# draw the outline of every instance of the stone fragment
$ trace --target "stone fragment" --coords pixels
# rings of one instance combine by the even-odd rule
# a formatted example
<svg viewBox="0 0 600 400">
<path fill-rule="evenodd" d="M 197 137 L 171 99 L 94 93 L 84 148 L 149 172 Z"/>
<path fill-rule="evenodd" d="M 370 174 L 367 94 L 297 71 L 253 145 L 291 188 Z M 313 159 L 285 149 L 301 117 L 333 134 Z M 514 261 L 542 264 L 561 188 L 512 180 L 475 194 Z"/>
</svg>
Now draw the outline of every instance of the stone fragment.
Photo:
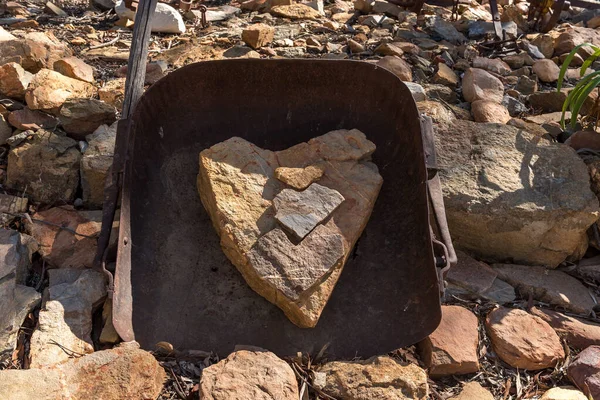
<svg viewBox="0 0 600 400">
<path fill-rule="evenodd" d="M 297 301 L 301 295 L 323 281 L 344 255 L 345 241 L 334 224 L 317 226 L 300 244 L 294 245 L 282 230 L 277 228 L 262 236 L 248 254 L 250 263 L 264 282 L 280 295 L 286 296 L 290 301 Z"/>
<path fill-rule="evenodd" d="M 333 398 L 344 400 L 376 400 L 399 399 L 424 400 L 428 398 L 427 374 L 419 367 L 410 363 L 402 363 L 387 356 L 376 356 L 367 360 L 351 362 L 341 361 L 329 362 L 319 368 L 319 372 L 325 374 L 324 379 L 314 383 L 317 388 Z"/>
<path fill-rule="evenodd" d="M 91 335 L 92 327 L 92 312 L 106 295 L 106 284 L 104 274 L 98 271 L 90 269 L 71 270 L 67 269 L 52 269 L 48 271 L 50 278 L 50 284 L 48 290 L 48 298 L 39 314 L 38 328 L 32 334 L 30 346 L 31 368 L 38 368 L 49 367 L 68 360 L 70 355 L 60 347 L 63 346 L 73 352 L 81 354 L 88 354 L 94 351 Z M 58 342 L 61 346 L 54 344 Z"/>
<path fill-rule="evenodd" d="M 569 365 L 568 368 L 568 377 L 578 388 L 593 399 L 600 398 L 600 346 L 590 346 L 579 353 Z"/>
<path fill-rule="evenodd" d="M 366 50 L 364 45 L 354 40 L 350 39 L 347 41 L 347 45 L 350 50 L 352 54 L 360 53 L 364 52 Z"/>
<path fill-rule="evenodd" d="M 543 319 L 529 314 L 525 311 L 518 309 L 511 309 L 501 307 L 491 312 L 486 319 L 486 328 L 494 350 L 500 359 L 515 368 L 531 370 L 537 370 L 552 367 L 565 357 L 564 350 L 557 334 Z"/>
<path fill-rule="evenodd" d="M 459 84 L 459 79 L 455 72 L 449 67 L 444 63 L 438 63 L 438 69 L 432 78 L 432 82 L 443 85 L 451 87 L 455 87 Z"/>
<path fill-rule="evenodd" d="M 10 33 L 6 31 L 3 27 L 0 27 L 0 42 L 16 39 L 16 37 Z"/>
<path fill-rule="evenodd" d="M 596 280 L 600 281 L 600 256 L 580 260 L 577 266 L 577 272 L 583 276 Z M 596 194 L 600 193 L 600 189 L 598 186 L 597 176 L 600 172 L 597 170 L 599 166 L 595 165 L 597 161 L 587 165 L 592 168 L 590 168 L 590 174 L 592 178 L 592 189 Z"/>
<path fill-rule="evenodd" d="M 488 265 L 482 262 L 477 261 L 462 251 L 457 251 L 457 256 L 458 260 L 457 264 L 448 271 L 447 277 L 447 281 L 455 284 L 475 293 L 482 293 L 491 288 L 497 276 L 497 272 Z"/>
<path fill-rule="evenodd" d="M 373 11 L 373 7 L 375 0 L 355 0 L 353 4 L 354 5 L 354 9 L 361 12 L 365 14 L 369 14 Z"/>
<path fill-rule="evenodd" d="M 509 66 L 514 69 L 518 69 L 524 66 L 524 65 L 531 66 L 534 64 L 533 58 L 526 53 L 522 53 L 505 56 L 502 60 Z"/>
<path fill-rule="evenodd" d="M 565 91 L 558 92 L 555 90 L 550 91 L 546 91 L 538 92 L 530 94 L 527 98 L 528 101 L 535 111 L 539 112 L 548 113 L 553 112 L 562 111 L 562 107 L 567 97 L 567 92 Z"/>
<path fill-rule="evenodd" d="M 6 186 L 18 190 L 27 194 L 32 201 L 51 204 L 57 202 L 64 202 L 68 203 L 73 201 L 79 182 L 79 166 L 81 155 L 77 147 L 77 142 L 69 138 L 60 136 L 48 131 L 39 129 L 36 133 L 29 135 L 30 139 L 11 149 L 8 156 L 8 164 Z"/>
<path fill-rule="evenodd" d="M 388 70 L 394 74 L 403 81 L 412 82 L 412 73 L 410 65 L 407 62 L 400 58 L 392 56 L 386 56 L 377 62 L 377 66 L 378 65 Z"/>
<path fill-rule="evenodd" d="M 522 32 L 527 32 L 529 29 L 529 27 L 526 19 L 517 6 L 513 4 L 504 7 L 501 18 L 501 22 L 507 22 L 511 21 L 515 23 L 518 29 Z"/>
<path fill-rule="evenodd" d="M 582 392 L 571 386 L 566 386 L 564 387 L 558 387 L 552 388 L 545 392 L 539 400 L 589 400 Z"/>
<path fill-rule="evenodd" d="M 381 0 L 376 0 L 373 4 L 372 12 L 379 14 L 384 14 L 388 16 L 393 18 L 397 18 L 398 16 L 403 10 L 402 8 L 394 4 Z"/>
<path fill-rule="evenodd" d="M 92 209 L 98 209 L 102 208 L 104 200 L 104 187 L 107 175 L 113 161 L 113 157 L 116 135 L 117 122 L 109 126 L 105 125 L 100 126 L 93 134 L 87 136 L 88 147 L 82 155 L 80 171 L 81 177 L 82 197 L 85 206 Z"/>
<path fill-rule="evenodd" d="M 596 324 L 588 321 L 547 309 L 536 308 L 532 308 L 531 313 L 545 320 L 560 336 L 565 338 L 570 346 L 576 349 L 582 350 L 592 345 L 600 345 L 600 324 Z"/>
<path fill-rule="evenodd" d="M 320 165 L 311 165 L 304 168 L 298 168 L 278 167 L 275 171 L 275 177 L 280 181 L 297 190 L 303 190 L 321 178 L 325 170 L 325 167 Z"/>
<path fill-rule="evenodd" d="M 418 110 L 422 113 L 431 117 L 435 123 L 444 124 L 450 124 L 456 120 L 456 115 L 445 105 L 437 101 L 425 101 L 417 103 Z"/>
<path fill-rule="evenodd" d="M 96 238 L 100 232 L 102 211 L 77 211 L 71 206 L 64 206 L 50 209 L 36 213 L 32 224 L 27 225 L 28 232 L 34 237 L 39 244 L 39 253 L 49 265 L 59 268 L 92 268 L 96 247 Z"/>
<path fill-rule="evenodd" d="M 116 109 L 111 105 L 95 99 L 89 98 L 74 98 L 66 101 L 61 108 L 59 117 L 63 128 L 74 140 L 84 140 L 86 136 L 92 133 L 102 125 L 109 125 L 116 121 Z"/>
<path fill-rule="evenodd" d="M 497 58 L 496 59 L 492 59 L 485 57 L 476 57 L 473 61 L 473 67 L 481 69 L 501 75 L 508 75 L 512 70 L 508 64 L 502 60 Z"/>
<path fill-rule="evenodd" d="M 484 70 L 476 68 L 468 68 L 464 75 L 462 82 L 462 89 L 464 98 L 469 102 L 473 102 L 477 100 L 486 100 L 501 104 L 504 94 L 504 86 L 500 80 Z"/>
<path fill-rule="evenodd" d="M 102 314 L 102 318 L 103 326 L 99 340 L 100 343 L 113 345 L 121 341 L 121 339 L 115 328 L 113 324 L 112 317 L 112 309 L 113 311 L 112 299 L 107 299 L 104 303 Z"/>
<path fill-rule="evenodd" d="M 13 132 L 12 128 L 6 120 L 4 116 L 0 114 L 0 145 L 5 144 L 7 139 L 11 137 Z"/>
<path fill-rule="evenodd" d="M 171 33 L 180 34 L 185 32 L 186 30 L 185 24 L 181 15 L 178 10 L 167 4 L 159 2 L 156 6 L 154 13 L 151 20 L 151 31 L 154 32 Z M 120 1 L 115 7 L 115 11 L 119 17 L 135 21 L 136 11 L 127 8 L 124 1 Z"/>
<path fill-rule="evenodd" d="M 94 92 L 94 87 L 89 83 L 67 77 L 57 72 L 46 69 L 41 69 L 33 78 L 25 95 L 25 99 L 29 108 L 53 111 L 63 105 L 66 100 L 76 97 L 86 98 L 92 96 Z"/>
<path fill-rule="evenodd" d="M 428 98 L 427 97 L 424 88 L 419 84 L 412 82 L 404 82 L 404 84 L 408 87 L 415 102 L 424 101 Z"/>
<path fill-rule="evenodd" d="M 497 262 L 511 259 L 515 263 L 555 267 L 580 248 L 587 228 L 597 220 L 599 211 L 598 200 L 589 187 L 589 176 L 585 165 L 573 150 L 567 146 L 550 143 L 529 132 L 510 126 L 498 124 L 484 124 L 456 120 L 450 124 L 437 124 L 435 138 L 448 222 L 455 246 L 485 261 Z"/>
<path fill-rule="evenodd" d="M 296 400 L 300 397 L 295 374 L 289 365 L 271 352 L 255 349 L 254 351 L 238 350 L 219 362 L 203 369 L 199 387 L 201 400 L 225 400 L 229 399 L 248 400 Z"/>
<path fill-rule="evenodd" d="M 145 83 L 147 85 L 151 85 L 155 83 L 163 77 L 164 78 L 167 67 L 166 63 L 163 61 L 156 62 L 150 62 L 146 64 Z M 115 72 L 115 76 L 122 77 L 126 77 L 128 72 L 128 65 L 124 65 Z"/>
<path fill-rule="evenodd" d="M 0 66 L 0 93 L 2 95 L 20 100 L 24 100 L 25 93 L 33 76 L 30 72 L 24 70 L 18 63 L 12 62 Z"/>
<path fill-rule="evenodd" d="M 477 100 L 471 103 L 471 112 L 475 121 L 478 122 L 491 122 L 495 123 L 506 124 L 511 118 L 510 114 L 504 105 L 498 104 L 492 101 L 482 100 Z"/>
<path fill-rule="evenodd" d="M 442 306 L 442 319 L 436 330 L 425 339 L 418 344 L 422 360 L 429 369 L 429 376 L 436 377 L 473 373 L 479 371 L 479 364 L 477 350 L 479 341 L 478 332 L 478 319 L 472 312 L 465 308 L 458 306 Z"/>
<path fill-rule="evenodd" d="M 28 72 L 35 73 L 44 68 L 52 68 L 55 61 L 62 58 L 71 56 L 72 53 L 68 46 L 62 43 L 50 33 L 38 32 L 29 32 L 21 39 L 17 39 L 0 41 L 0 65 L 12 62 L 19 64 Z"/>
<path fill-rule="evenodd" d="M 241 273 L 251 288 L 284 311 L 287 317 L 298 326 L 311 327 L 315 325 L 337 281 L 351 249 L 365 226 L 382 183 L 375 165 L 368 161 L 375 148 L 359 130 L 346 131 L 340 129 L 276 153 L 261 149 L 240 138 L 232 138 L 203 151 L 200 156 L 200 173 L 198 177 L 198 187 L 201 199 L 221 239 L 221 246 L 225 254 Z M 325 279 L 311 290 L 302 294 L 297 301 L 292 301 L 273 290 L 272 282 L 282 277 L 274 276 L 265 281 L 249 260 L 248 252 L 253 248 L 261 236 L 277 227 L 272 204 L 275 197 L 285 186 L 275 178 L 275 170 L 279 167 L 303 168 L 315 164 L 325 165 L 325 171 L 318 184 L 339 192 L 345 200 L 331 215 L 328 227 L 333 229 L 336 225 L 344 239 L 344 255 Z"/>
<path fill-rule="evenodd" d="M 53 65 L 53 69 L 58 72 L 65 76 L 86 82 L 91 83 L 95 82 L 93 74 L 93 68 L 80 59 L 76 57 L 69 57 L 56 61 Z"/>
<path fill-rule="evenodd" d="M 552 83 L 557 81 L 560 73 L 560 68 L 551 60 L 539 60 L 534 63 L 533 68 L 533 73 L 543 82 Z"/>
<path fill-rule="evenodd" d="M 37 130 L 41 128 L 48 129 L 53 129 L 57 127 L 59 123 L 57 118 L 49 114 L 36 110 L 32 110 L 25 106 L 24 108 L 10 112 L 8 116 L 8 122 L 17 129 L 24 130 Z"/>
<path fill-rule="evenodd" d="M 256 59 L 260 58 L 260 54 L 248 47 L 242 46 L 234 46 L 223 53 L 223 57 L 228 58 L 243 58 Z"/>
<path fill-rule="evenodd" d="M 530 294 L 536 300 L 563 307 L 575 313 L 587 314 L 591 311 L 595 304 L 586 287 L 577 279 L 561 271 L 552 270 L 548 270 L 543 267 L 527 266 L 508 264 L 494 264 L 492 266 L 500 278 L 506 281 L 515 287 L 517 291 L 521 293 L 523 298 L 527 298 Z"/>
<path fill-rule="evenodd" d="M 36 248 L 35 243 L 26 235 L 22 235 L 16 231 L 5 229 L 0 229 L 0 302 L 2 309 L 0 316 L 0 360 L 7 356 L 11 356 L 16 344 L 18 331 L 26 316 L 39 302 L 41 296 L 32 288 L 24 286 L 31 262 L 31 257 Z"/>
<path fill-rule="evenodd" d="M 529 109 L 520 101 L 518 99 L 508 95 L 505 95 L 503 99 L 502 105 L 507 109 L 510 116 L 513 117 L 518 117 L 524 114 L 528 113 Z"/>
<path fill-rule="evenodd" d="M 439 16 L 433 16 L 425 19 L 425 25 L 428 30 L 434 35 L 455 45 L 459 45 L 467 41 L 466 37 L 462 33 L 458 31 L 452 23 L 448 21 Z"/>
<path fill-rule="evenodd" d="M 19 197 L 11 195 L 5 194 L 0 194 L 0 213 L 7 213 L 14 214 L 23 213 L 27 211 L 28 199 L 23 197 Z"/>
<path fill-rule="evenodd" d="M 274 15 L 279 17 L 288 18 L 292 20 L 302 20 L 307 19 L 312 20 L 319 19 L 321 16 L 319 12 L 307 5 L 298 3 L 297 4 L 285 5 L 276 6 L 271 8 L 270 13 Z"/>
<path fill-rule="evenodd" d="M 268 25 L 261 23 L 257 23 L 249 26 L 242 31 L 242 40 L 249 46 L 255 49 L 262 47 L 272 42 L 274 34 L 275 29 Z"/>
<path fill-rule="evenodd" d="M 139 349 L 139 345 L 134 342 L 123 343 L 114 349 L 100 351 L 78 358 L 72 358 L 52 368 L 39 369 L 35 368 L 23 370 L 6 370 L 0 371 L 0 398 L 9 398 L 17 400 L 26 399 L 53 400 L 59 399 L 82 400 L 92 399 L 123 400 L 156 399 L 161 392 L 166 376 L 164 371 L 152 354 Z M 13 397 L 16 393 L 20 397 Z"/>
<path fill-rule="evenodd" d="M 526 76 L 520 76 L 515 87 L 515 89 L 519 91 L 520 93 L 524 95 L 531 94 L 536 92 L 538 88 L 537 81 Z"/>
<path fill-rule="evenodd" d="M 600 150 L 600 136 L 597 132 L 593 131 L 576 131 L 564 142 L 572 148 L 576 150 L 585 149 L 591 149 L 596 151 Z"/>
<path fill-rule="evenodd" d="M 552 58 L 554 51 L 554 39 L 551 35 L 547 34 L 539 34 L 531 43 L 536 46 L 543 55 L 544 57 L 549 59 Z"/>
<path fill-rule="evenodd" d="M 484 388 L 477 382 L 473 381 L 468 383 L 464 385 L 461 391 L 458 395 L 449 398 L 449 400 L 494 400 L 493 395 L 489 391 Z"/>
<path fill-rule="evenodd" d="M 104 86 L 98 89 L 98 95 L 100 100 L 106 103 L 114 106 L 117 110 L 121 110 L 124 98 L 124 92 L 125 78 L 117 79 L 106 82 Z"/>
<path fill-rule="evenodd" d="M 314 183 L 301 193 L 292 189 L 283 189 L 273 200 L 273 205 L 276 212 L 275 219 L 288 231 L 294 235 L 297 240 L 301 240 L 334 211 L 345 199 L 335 190 Z"/>
<path fill-rule="evenodd" d="M 474 39 L 480 39 L 487 35 L 494 35 L 494 27 L 490 17 L 488 20 L 470 21 L 471 22 L 468 27 L 468 34 L 469 38 Z M 512 21 L 501 22 L 501 27 L 508 35 L 506 36 L 517 36 L 517 32 L 518 28 L 517 24 Z"/>
<path fill-rule="evenodd" d="M 387 43 L 382 43 L 378 46 L 375 48 L 374 52 L 381 55 L 386 56 L 392 56 L 401 57 L 404 53 L 404 51 L 400 48 L 394 44 L 385 42 Z"/>
</svg>

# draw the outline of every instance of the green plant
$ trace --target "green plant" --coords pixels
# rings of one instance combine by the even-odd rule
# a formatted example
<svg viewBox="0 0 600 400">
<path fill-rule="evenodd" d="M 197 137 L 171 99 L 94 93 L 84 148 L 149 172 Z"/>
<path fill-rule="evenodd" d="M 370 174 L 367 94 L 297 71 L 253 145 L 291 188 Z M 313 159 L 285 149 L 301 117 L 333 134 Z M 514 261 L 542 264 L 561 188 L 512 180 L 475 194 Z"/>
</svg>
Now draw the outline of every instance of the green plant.
<svg viewBox="0 0 600 400">
<path fill-rule="evenodd" d="M 593 52 L 584 62 L 580 71 L 581 80 L 576 85 L 569 93 L 562 107 L 561 126 L 565 130 L 565 114 L 567 110 L 571 112 L 571 118 L 570 123 L 571 129 L 575 129 L 577 121 L 577 116 L 589 95 L 594 89 L 600 85 L 600 71 L 596 71 L 585 76 L 585 72 L 600 55 L 600 48 L 590 43 L 584 43 L 575 47 L 568 55 L 561 67 L 558 80 L 557 91 L 560 92 L 563 80 L 568 67 L 579 49 L 585 46 L 592 48 Z M 597 109 L 597 103 L 594 108 Z"/>
</svg>

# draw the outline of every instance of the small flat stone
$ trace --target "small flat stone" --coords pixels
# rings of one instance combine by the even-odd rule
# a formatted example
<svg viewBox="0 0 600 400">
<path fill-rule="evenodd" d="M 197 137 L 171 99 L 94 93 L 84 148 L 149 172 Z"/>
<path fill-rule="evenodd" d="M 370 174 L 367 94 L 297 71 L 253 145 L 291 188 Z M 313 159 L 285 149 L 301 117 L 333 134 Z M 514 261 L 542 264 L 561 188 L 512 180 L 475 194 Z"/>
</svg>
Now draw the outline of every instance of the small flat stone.
<svg viewBox="0 0 600 400">
<path fill-rule="evenodd" d="M 457 264 L 448 271 L 447 280 L 470 291 L 477 293 L 482 293 L 491 288 L 498 274 L 487 264 L 478 261 L 461 251 L 457 251 L 458 260 Z"/>
<path fill-rule="evenodd" d="M 304 292 L 322 280 L 339 261 L 344 256 L 345 241 L 342 235 L 335 228 L 324 225 L 319 225 L 297 246 L 292 243 L 282 229 L 276 228 L 261 237 L 248 255 L 250 262 L 264 281 L 267 282 L 279 292 L 294 301 Z"/>
<path fill-rule="evenodd" d="M 588 400 L 588 398 L 580 391 L 574 387 L 570 386 L 566 386 L 562 387 L 556 387 L 550 389 L 544 393 L 540 400 Z"/>
<path fill-rule="evenodd" d="M 449 400 L 494 400 L 493 395 L 489 391 L 484 388 L 477 382 L 469 382 L 463 386 L 462 391 L 456 396 L 450 398 Z"/>
<path fill-rule="evenodd" d="M 313 165 L 303 168 L 279 167 L 275 169 L 275 177 L 280 181 L 298 190 L 303 190 L 321 178 L 324 172 L 324 167 L 317 165 Z"/>
<path fill-rule="evenodd" d="M 566 339 L 568 344 L 573 348 L 581 350 L 593 345 L 600 345 L 600 324 L 597 324 L 547 309 L 533 308 L 531 313 L 543 319 L 552 326 L 557 333 Z"/>
<path fill-rule="evenodd" d="M 534 299 L 563 307 L 576 313 L 586 314 L 590 312 L 595 304 L 586 287 L 577 279 L 561 271 L 549 270 L 543 267 L 538 267 L 507 264 L 494 264 L 492 266 L 500 278 L 506 281 L 512 285 L 527 298 L 528 294 L 532 294 Z"/>
<path fill-rule="evenodd" d="M 486 328 L 494 350 L 500 359 L 515 368 L 531 370 L 538 370 L 556 366 L 557 362 L 565 357 L 564 351 L 559 337 L 549 324 L 539 317 L 530 314 L 523 310 L 500 307 L 489 314 L 486 320 Z"/>
<path fill-rule="evenodd" d="M 477 350 L 478 342 L 478 318 L 469 310 L 459 306 L 442 306 L 442 319 L 437 329 L 425 339 L 419 343 L 419 349 L 425 363 L 429 368 L 429 376 L 434 377 L 473 373 L 479 371 L 479 366 Z"/>
<path fill-rule="evenodd" d="M 291 189 L 283 189 L 273 200 L 273 204 L 276 212 L 275 219 L 289 231 L 294 234 L 297 239 L 301 240 L 326 218 L 344 201 L 344 197 L 337 191 L 315 183 L 314 183 L 301 193 Z"/>
<path fill-rule="evenodd" d="M 600 346 L 590 346 L 577 355 L 573 361 L 569 364 L 568 371 L 568 377 L 576 386 L 592 399 L 596 399 L 600 398 Z"/>
</svg>

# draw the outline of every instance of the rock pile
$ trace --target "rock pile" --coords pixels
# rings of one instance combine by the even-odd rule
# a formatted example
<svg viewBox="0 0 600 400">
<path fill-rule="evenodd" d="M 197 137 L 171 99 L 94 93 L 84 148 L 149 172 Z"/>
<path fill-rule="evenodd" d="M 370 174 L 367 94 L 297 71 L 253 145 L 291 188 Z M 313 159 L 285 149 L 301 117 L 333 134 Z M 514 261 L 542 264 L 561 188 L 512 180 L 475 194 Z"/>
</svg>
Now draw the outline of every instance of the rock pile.
<svg viewBox="0 0 600 400">
<path fill-rule="evenodd" d="M 203 205 L 209 214 L 220 237 L 223 251 L 255 291 L 280 308 L 292 322 L 301 327 L 314 327 L 332 292 L 353 246 L 365 227 L 383 181 L 375 165 L 369 161 L 376 147 L 362 132 L 341 130 L 331 132 L 284 150 L 276 152 L 262 149 L 240 138 L 233 138 L 204 150 L 200 155 L 200 171 L 198 177 L 198 189 Z M 308 186 L 302 192 L 295 189 Z M 285 190 L 285 183 L 292 187 Z"/>
</svg>

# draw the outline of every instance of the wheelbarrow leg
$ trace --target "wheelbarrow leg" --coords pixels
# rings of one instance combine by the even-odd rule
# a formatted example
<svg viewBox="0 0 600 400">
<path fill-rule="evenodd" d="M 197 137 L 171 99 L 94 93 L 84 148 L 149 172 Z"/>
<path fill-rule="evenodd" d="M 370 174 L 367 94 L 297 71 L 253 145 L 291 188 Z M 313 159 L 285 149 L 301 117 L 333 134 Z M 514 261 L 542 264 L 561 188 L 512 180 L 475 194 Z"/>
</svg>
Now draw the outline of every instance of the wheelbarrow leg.
<svg viewBox="0 0 600 400">
<path fill-rule="evenodd" d="M 114 288 L 113 275 L 105 268 L 106 262 L 105 255 L 107 251 L 119 197 L 122 189 L 123 177 L 128 148 L 131 125 L 129 118 L 143 92 L 149 39 L 151 34 L 151 22 L 158 0 L 140 0 L 136 15 L 132 43 L 129 57 L 124 100 L 122 114 L 122 118 L 118 121 L 113 163 L 109 171 L 104 188 L 104 199 L 101 231 L 97 244 L 97 250 L 94 260 L 94 269 L 102 272 L 107 276 L 108 284 L 108 296 L 112 299 Z M 125 326 L 121 323 L 115 323 L 115 327 L 123 340 L 133 340 L 133 331 L 131 326 Z M 126 240 L 123 230 L 119 229 L 119 242 Z M 127 320 L 122 318 L 120 320 L 131 321 L 131 317 Z"/>
<path fill-rule="evenodd" d="M 551 14 L 550 18 L 546 24 L 541 28 L 541 33 L 547 33 L 555 27 L 559 19 L 565 3 L 565 0 L 558 0 L 553 6 L 551 10 Z"/>
</svg>

